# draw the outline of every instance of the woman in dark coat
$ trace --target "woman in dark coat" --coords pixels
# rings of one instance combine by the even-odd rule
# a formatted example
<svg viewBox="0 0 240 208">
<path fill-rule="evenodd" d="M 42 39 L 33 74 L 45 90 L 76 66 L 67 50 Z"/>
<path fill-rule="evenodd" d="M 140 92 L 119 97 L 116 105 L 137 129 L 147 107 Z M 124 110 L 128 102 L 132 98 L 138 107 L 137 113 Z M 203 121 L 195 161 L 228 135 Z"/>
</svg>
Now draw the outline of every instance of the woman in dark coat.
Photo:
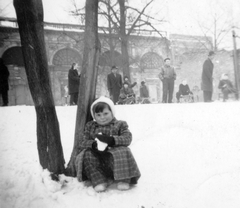
<svg viewBox="0 0 240 208">
<path fill-rule="evenodd" d="M 77 105 L 78 98 L 78 94 L 80 81 L 80 75 L 78 73 L 77 69 L 78 65 L 75 63 L 73 63 L 71 69 L 69 70 L 68 77 L 68 90 L 70 97 L 70 105 Z"/>
<path fill-rule="evenodd" d="M 212 51 L 210 51 L 208 57 L 207 61 L 206 59 L 203 65 L 202 76 L 201 88 L 203 91 L 204 102 L 210 102 L 212 101 L 213 85 L 213 70 L 214 66 L 212 62 L 213 59 L 215 55 L 216 54 Z"/>
<path fill-rule="evenodd" d="M 8 69 L 5 65 L 2 58 L 0 58 L 0 94 L 2 95 L 3 105 L 1 106 L 7 106 L 8 104 L 8 92 L 9 88 L 8 79 L 10 74 Z"/>
</svg>

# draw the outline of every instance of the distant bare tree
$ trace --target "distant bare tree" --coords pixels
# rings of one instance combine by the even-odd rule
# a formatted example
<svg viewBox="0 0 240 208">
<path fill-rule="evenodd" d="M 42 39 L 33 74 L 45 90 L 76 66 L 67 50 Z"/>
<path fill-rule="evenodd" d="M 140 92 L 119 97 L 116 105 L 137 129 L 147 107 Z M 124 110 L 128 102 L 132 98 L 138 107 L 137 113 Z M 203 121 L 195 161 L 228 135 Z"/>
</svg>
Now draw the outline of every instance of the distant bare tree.
<svg viewBox="0 0 240 208">
<path fill-rule="evenodd" d="M 210 13 L 206 12 L 206 14 L 202 18 L 204 19 L 196 19 L 196 22 L 204 37 L 206 37 L 206 41 L 207 45 L 211 45 L 211 50 L 217 51 L 218 50 L 220 45 L 224 40 L 224 38 L 228 35 L 231 30 L 232 26 L 231 21 L 231 15 L 230 13 L 231 11 L 224 7 L 225 6 L 218 1 L 220 0 L 214 0 L 209 2 L 209 7 Z M 208 38 L 210 37 L 208 36 L 212 37 L 212 40 Z"/>
<path fill-rule="evenodd" d="M 163 19 L 157 19 L 153 17 L 149 14 L 147 14 L 147 8 L 156 0 L 150 0 L 146 1 L 145 5 L 140 9 L 132 7 L 129 5 L 128 1 L 124 0 L 100 0 L 99 3 L 99 8 L 98 12 L 101 16 L 103 20 L 107 20 L 107 24 L 108 30 L 104 32 L 108 33 L 108 42 L 111 54 L 113 55 L 114 50 L 116 46 L 116 42 L 113 41 L 117 39 L 120 41 L 122 58 L 122 62 L 123 74 L 130 77 L 129 64 L 129 56 L 128 52 L 129 36 L 134 33 L 136 34 L 142 30 L 140 29 L 150 29 L 156 32 L 161 36 L 162 36 L 161 32 L 154 26 L 153 22 L 157 22 L 159 24 L 163 22 Z M 82 9 L 78 9 L 75 3 L 75 10 L 70 12 L 74 15 L 83 17 L 85 14 Z"/>
</svg>

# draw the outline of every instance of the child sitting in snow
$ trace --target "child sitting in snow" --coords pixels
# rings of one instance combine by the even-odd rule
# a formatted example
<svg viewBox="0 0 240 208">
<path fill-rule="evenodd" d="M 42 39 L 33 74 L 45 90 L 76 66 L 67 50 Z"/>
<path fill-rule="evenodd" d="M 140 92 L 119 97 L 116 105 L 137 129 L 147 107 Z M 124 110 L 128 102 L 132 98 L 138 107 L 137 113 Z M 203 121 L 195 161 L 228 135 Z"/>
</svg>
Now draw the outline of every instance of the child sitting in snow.
<svg viewBox="0 0 240 208">
<path fill-rule="evenodd" d="M 117 104 L 131 104 L 135 103 L 135 96 L 134 92 L 131 87 L 130 87 L 128 82 L 124 82 L 123 85 L 122 89 L 120 91 L 119 100 Z"/>
<path fill-rule="evenodd" d="M 228 75 L 229 74 L 222 74 L 222 75 L 218 86 L 219 90 L 220 88 L 223 94 L 223 101 L 224 103 L 227 99 L 228 101 L 228 95 L 232 93 L 235 93 L 235 95 L 237 91 L 235 90 L 231 81 L 229 80 Z"/>
<path fill-rule="evenodd" d="M 132 140 L 132 135 L 128 128 L 128 124 L 124 121 L 118 120 L 115 117 L 114 103 L 108 98 L 104 97 L 101 97 L 91 104 L 91 113 L 94 120 L 89 122 L 86 124 L 83 137 L 80 143 L 80 148 L 83 149 L 77 157 L 76 160 L 77 176 L 79 181 L 86 180 L 90 180 L 96 192 L 102 192 L 106 190 L 109 182 L 113 180 L 117 182 L 117 188 L 120 190 L 128 190 L 131 184 L 136 184 L 140 176 L 140 172 L 131 151 L 128 147 Z"/>
<path fill-rule="evenodd" d="M 189 96 L 188 102 L 189 101 L 193 102 L 194 101 L 193 98 L 193 94 L 190 90 L 188 83 L 187 85 L 187 81 L 185 78 L 179 86 L 179 90 L 176 94 L 177 101 L 178 103 L 180 102 L 180 98 L 184 97 L 185 96 Z"/>
</svg>

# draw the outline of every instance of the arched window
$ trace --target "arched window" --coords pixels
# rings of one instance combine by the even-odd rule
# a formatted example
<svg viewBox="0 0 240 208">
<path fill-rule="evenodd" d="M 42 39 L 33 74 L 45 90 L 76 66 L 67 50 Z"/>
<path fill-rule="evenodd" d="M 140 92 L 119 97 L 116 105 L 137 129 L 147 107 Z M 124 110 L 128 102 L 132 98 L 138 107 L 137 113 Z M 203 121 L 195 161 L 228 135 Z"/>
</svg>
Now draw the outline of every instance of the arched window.
<svg viewBox="0 0 240 208">
<path fill-rule="evenodd" d="M 112 55 L 110 51 L 107 51 L 102 54 L 101 55 L 99 59 L 99 65 L 102 66 L 108 66 L 110 67 L 114 65 L 119 66 L 123 65 L 122 64 L 122 58 L 120 53 L 116 51 L 113 51 Z"/>
<path fill-rule="evenodd" d="M 81 56 L 76 50 L 69 48 L 65 48 L 60 50 L 54 55 L 52 63 L 54 65 L 60 66 L 65 65 L 70 66 L 68 65 L 72 65 L 72 63 L 78 63 L 80 65 L 82 64 L 82 60 Z"/>
<path fill-rule="evenodd" d="M 140 61 L 140 65 L 141 69 L 156 69 L 160 68 L 163 64 L 163 58 L 156 53 L 152 52 L 147 52 L 149 53 L 144 54 L 141 59 Z"/>
<path fill-rule="evenodd" d="M 14 47 L 12 47 L 8 49 L 3 53 L 2 57 L 4 61 L 5 64 L 8 65 L 24 66 L 24 64 L 22 52 L 22 48 L 18 46 Z"/>
</svg>

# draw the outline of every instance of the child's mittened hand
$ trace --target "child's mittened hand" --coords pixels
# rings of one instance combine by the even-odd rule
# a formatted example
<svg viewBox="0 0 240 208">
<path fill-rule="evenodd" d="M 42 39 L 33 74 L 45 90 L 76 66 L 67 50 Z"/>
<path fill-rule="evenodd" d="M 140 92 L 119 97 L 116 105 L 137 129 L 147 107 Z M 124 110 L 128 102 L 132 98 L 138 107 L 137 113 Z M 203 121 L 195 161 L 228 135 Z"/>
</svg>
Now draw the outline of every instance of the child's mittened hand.
<svg viewBox="0 0 240 208">
<path fill-rule="evenodd" d="M 97 143 L 97 149 L 100 151 L 104 151 L 108 145 L 108 144 L 100 141 L 99 139 L 95 138 L 95 139 Z"/>
<path fill-rule="evenodd" d="M 113 146 L 115 144 L 114 137 L 100 134 L 97 134 L 96 137 L 97 138 L 102 142 L 107 143 L 109 146 Z"/>
</svg>

